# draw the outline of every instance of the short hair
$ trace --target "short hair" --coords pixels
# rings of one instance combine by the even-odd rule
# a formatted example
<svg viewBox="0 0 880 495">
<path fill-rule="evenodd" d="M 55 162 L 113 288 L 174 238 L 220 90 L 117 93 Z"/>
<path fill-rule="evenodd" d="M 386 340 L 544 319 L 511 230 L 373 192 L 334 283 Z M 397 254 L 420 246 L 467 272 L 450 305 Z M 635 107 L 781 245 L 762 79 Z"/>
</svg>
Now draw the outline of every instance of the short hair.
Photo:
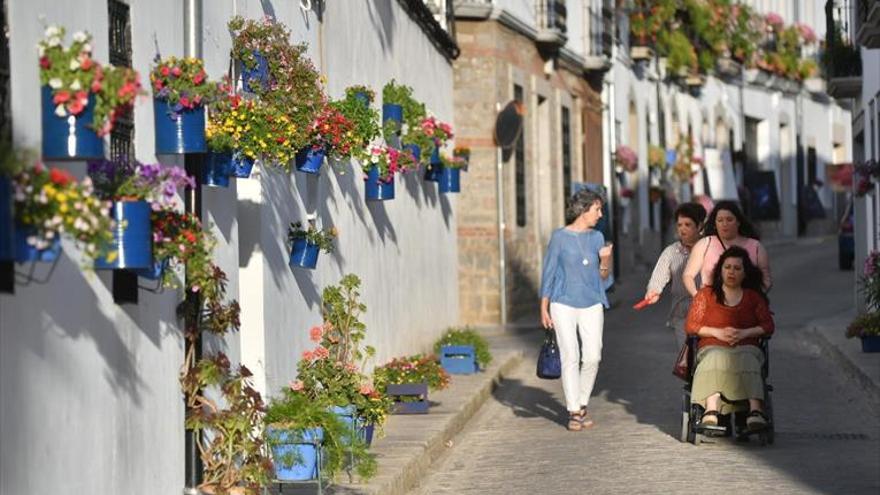
<svg viewBox="0 0 880 495">
<path fill-rule="evenodd" d="M 604 195 L 600 192 L 584 188 L 577 191 L 569 198 L 565 213 L 566 223 L 571 223 L 592 206 L 597 201 L 601 204 L 605 203 Z"/>
<path fill-rule="evenodd" d="M 693 202 L 687 202 L 679 205 L 674 212 L 674 217 L 677 222 L 679 217 L 683 217 L 691 219 L 695 224 L 698 229 L 701 227 L 707 215 L 705 208 L 701 204 Z"/>
</svg>

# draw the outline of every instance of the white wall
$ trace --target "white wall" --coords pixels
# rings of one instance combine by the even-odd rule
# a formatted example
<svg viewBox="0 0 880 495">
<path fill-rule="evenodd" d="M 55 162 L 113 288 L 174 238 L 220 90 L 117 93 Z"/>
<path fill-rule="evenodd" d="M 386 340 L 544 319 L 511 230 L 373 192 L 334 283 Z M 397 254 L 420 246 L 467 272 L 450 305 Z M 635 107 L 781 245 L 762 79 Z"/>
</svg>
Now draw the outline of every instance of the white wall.
<svg viewBox="0 0 880 495">
<path fill-rule="evenodd" d="M 59 493 L 179 493 L 183 485 L 183 407 L 178 381 L 183 346 L 174 311 L 178 299 L 170 291 L 158 296 L 141 290 L 138 306 L 116 306 L 112 300 L 110 274 L 82 272 L 76 248 L 65 243 L 65 255 L 47 285 L 17 286 L 15 295 L 0 295 L 0 494 Z M 343 273 L 356 273 L 363 279 L 362 300 L 367 306 L 368 343 L 378 347 L 380 364 L 390 357 L 425 350 L 444 328 L 458 321 L 458 300 L 455 195 L 441 195 L 415 175 L 398 181 L 396 201 L 368 204 L 364 201 L 361 174 L 342 164 L 339 172 L 325 172 L 317 179 L 274 172 L 235 183 L 228 189 L 204 190 L 204 221 L 219 238 L 216 260 L 229 276 L 229 294 L 242 303 L 242 331 L 223 342 L 209 341 L 208 348 L 222 349 L 254 369 L 261 390 L 272 392 L 294 377 L 296 359 L 308 346 L 307 329 L 320 321 L 319 295 L 326 284 L 337 283 Z M 348 84 L 368 84 L 377 90 L 392 77 L 415 88 L 415 93 L 443 120 L 452 122 L 452 68 L 395 1 L 328 3 L 322 24 L 313 13 L 300 12 L 297 1 L 204 1 L 204 56 L 209 74 L 216 78 L 227 72 L 230 43 L 226 22 L 233 11 L 256 19 L 270 12 L 292 29 L 294 40 L 310 42 L 309 55 L 326 75 L 329 94 L 337 98 Z M 107 6 L 102 0 L 73 2 L 39 0 L 9 4 L 12 102 L 15 142 L 39 148 L 40 132 L 36 46 L 46 24 L 60 23 L 71 33 L 84 28 L 95 34 L 95 57 L 107 63 Z M 133 62 L 145 84 L 158 38 L 161 55 L 183 55 L 182 2 L 171 0 L 132 3 Z M 336 225 L 341 233 L 334 255 L 321 255 L 317 271 L 292 271 L 287 265 L 286 228 L 289 222 L 304 219 L 304 211 L 315 211 L 320 225 Z M 146 96 L 135 107 L 137 158 L 153 163 L 152 105 Z M 85 169 L 82 163 L 68 165 L 81 174 Z"/>
</svg>

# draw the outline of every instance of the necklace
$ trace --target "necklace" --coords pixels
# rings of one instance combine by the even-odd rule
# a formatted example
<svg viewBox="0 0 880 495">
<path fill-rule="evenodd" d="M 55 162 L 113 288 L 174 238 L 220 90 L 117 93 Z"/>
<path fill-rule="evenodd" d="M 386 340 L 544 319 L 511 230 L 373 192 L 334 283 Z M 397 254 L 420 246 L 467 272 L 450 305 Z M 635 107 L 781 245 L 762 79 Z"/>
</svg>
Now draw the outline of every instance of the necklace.
<svg viewBox="0 0 880 495">
<path fill-rule="evenodd" d="M 588 260 L 586 251 L 581 244 L 580 240 L 580 236 L 576 237 L 576 242 L 578 246 L 580 252 L 583 256 L 582 263 L 583 266 L 588 266 L 589 264 L 589 260 Z"/>
</svg>

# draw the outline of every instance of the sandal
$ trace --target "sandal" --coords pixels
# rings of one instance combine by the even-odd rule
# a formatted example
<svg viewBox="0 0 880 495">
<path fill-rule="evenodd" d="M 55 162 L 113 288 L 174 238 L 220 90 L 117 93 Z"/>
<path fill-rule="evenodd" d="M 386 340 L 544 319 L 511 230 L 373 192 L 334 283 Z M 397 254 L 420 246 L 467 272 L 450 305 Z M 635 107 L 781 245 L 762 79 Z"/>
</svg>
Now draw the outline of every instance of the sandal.
<svg viewBox="0 0 880 495">
<path fill-rule="evenodd" d="M 763 429 L 767 427 L 769 419 L 763 411 L 755 409 L 749 412 L 746 418 L 746 425 L 749 430 L 754 431 L 758 431 Z"/>
<path fill-rule="evenodd" d="M 583 428 L 591 428 L 594 424 L 593 420 L 589 415 L 587 410 L 587 406 L 582 406 L 579 414 L 581 418 L 581 421 Z"/>
<path fill-rule="evenodd" d="M 708 410 L 703 413 L 700 422 L 700 426 L 718 426 L 718 418 L 719 412 L 716 410 Z"/>
<path fill-rule="evenodd" d="M 583 428 L 583 418 L 579 412 L 570 413 L 570 415 L 567 427 L 569 431 L 581 431 Z"/>
</svg>

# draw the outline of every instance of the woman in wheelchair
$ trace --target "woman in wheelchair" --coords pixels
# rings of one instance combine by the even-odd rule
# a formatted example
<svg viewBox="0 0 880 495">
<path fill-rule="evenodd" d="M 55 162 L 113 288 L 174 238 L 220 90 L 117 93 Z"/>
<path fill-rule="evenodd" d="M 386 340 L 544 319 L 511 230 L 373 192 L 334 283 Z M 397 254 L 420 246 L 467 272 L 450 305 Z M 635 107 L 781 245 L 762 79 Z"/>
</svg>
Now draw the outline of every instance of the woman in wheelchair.
<svg viewBox="0 0 880 495">
<path fill-rule="evenodd" d="M 709 429 L 717 427 L 719 415 L 728 414 L 737 409 L 734 403 L 748 401 L 749 413 L 745 420 L 748 430 L 759 431 L 767 426 L 768 418 L 764 411 L 764 386 L 761 372 L 764 356 L 760 348 L 760 338 L 770 335 L 775 327 L 766 296 L 762 290 L 762 273 L 751 261 L 746 250 L 736 245 L 724 251 L 714 269 L 711 282 L 699 290 L 695 296 L 688 314 L 685 330 L 690 335 L 699 337 L 690 401 L 705 408 L 700 424 Z"/>
</svg>

